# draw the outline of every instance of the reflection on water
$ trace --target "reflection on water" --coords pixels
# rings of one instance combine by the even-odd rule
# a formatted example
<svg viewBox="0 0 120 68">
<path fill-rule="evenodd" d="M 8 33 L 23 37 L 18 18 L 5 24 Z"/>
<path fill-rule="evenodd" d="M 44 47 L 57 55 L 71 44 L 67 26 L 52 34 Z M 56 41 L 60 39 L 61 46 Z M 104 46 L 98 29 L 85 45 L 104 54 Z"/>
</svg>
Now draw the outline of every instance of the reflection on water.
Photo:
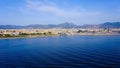
<svg viewBox="0 0 120 68">
<path fill-rule="evenodd" d="M 30 38 L 12 39 L 1 39 L 0 42 L 0 68 L 25 68 L 46 67 L 44 68 L 49 67 L 55 68 L 58 67 L 75 68 L 86 68 L 90 67 L 113 68 L 120 68 L 120 36 L 58 36 L 54 37 L 36 38 Z"/>
</svg>

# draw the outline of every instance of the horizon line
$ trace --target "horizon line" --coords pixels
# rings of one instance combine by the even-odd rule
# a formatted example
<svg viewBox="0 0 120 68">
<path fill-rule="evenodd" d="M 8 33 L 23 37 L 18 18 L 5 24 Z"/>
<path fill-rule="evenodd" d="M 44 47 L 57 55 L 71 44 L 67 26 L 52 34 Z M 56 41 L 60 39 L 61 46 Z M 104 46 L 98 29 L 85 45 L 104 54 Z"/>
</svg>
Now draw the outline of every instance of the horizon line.
<svg viewBox="0 0 120 68">
<path fill-rule="evenodd" d="M 65 23 L 53 24 L 41 24 L 35 23 L 37 24 L 32 24 L 20 25 L 14 24 L 16 25 L 12 24 L 1 24 L 0 26 L 8 25 L 17 26 L 24 26 L 37 25 L 56 25 L 65 24 L 66 23 L 75 25 L 79 26 L 86 25 L 97 25 L 107 23 L 118 23 L 116 22 L 107 22 L 96 24 L 85 24 L 79 25 L 72 22 L 65 22 Z M 120 23 L 119 20 L 118 22 Z"/>
</svg>

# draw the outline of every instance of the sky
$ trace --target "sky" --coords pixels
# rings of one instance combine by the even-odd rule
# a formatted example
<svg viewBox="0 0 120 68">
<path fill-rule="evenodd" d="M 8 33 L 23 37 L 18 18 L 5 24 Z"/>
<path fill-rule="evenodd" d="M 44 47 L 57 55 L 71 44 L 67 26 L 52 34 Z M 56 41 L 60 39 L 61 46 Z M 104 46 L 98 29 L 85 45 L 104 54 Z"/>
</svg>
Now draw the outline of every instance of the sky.
<svg viewBox="0 0 120 68">
<path fill-rule="evenodd" d="M 106 22 L 119 22 L 120 20 L 120 0 L 0 0 L 0 25 L 22 25 L 39 24 L 58 24 L 66 22 L 70 22 L 78 25 L 91 24 L 98 24 Z"/>
</svg>

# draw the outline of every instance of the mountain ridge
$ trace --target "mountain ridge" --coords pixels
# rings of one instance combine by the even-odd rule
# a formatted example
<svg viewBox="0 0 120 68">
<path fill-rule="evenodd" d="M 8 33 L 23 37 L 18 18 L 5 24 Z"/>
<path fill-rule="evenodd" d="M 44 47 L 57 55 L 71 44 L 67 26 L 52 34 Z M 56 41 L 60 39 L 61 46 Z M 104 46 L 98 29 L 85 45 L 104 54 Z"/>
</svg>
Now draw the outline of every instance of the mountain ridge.
<svg viewBox="0 0 120 68">
<path fill-rule="evenodd" d="M 65 22 L 66 23 L 57 24 L 59 25 L 51 24 L 45 25 L 39 24 L 29 25 L 25 26 L 13 25 L 0 25 L 0 29 L 25 29 L 23 28 L 28 29 L 34 29 L 39 28 L 43 29 L 56 28 L 120 28 L 120 22 L 107 22 L 100 24 L 94 25 L 96 24 L 90 25 L 91 24 L 81 25 L 77 25 L 73 23 Z"/>
</svg>

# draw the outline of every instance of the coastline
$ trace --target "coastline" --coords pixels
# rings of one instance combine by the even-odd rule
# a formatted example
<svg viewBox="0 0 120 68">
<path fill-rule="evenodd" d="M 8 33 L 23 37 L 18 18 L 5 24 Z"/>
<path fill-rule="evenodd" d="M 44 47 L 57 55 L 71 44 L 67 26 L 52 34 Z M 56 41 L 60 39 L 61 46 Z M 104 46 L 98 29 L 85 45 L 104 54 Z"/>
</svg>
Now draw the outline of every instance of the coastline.
<svg viewBox="0 0 120 68">
<path fill-rule="evenodd" d="M 41 38 L 46 37 L 59 36 L 120 36 L 120 34 L 108 34 L 110 35 L 106 34 L 83 34 L 85 35 L 82 34 L 80 35 L 50 35 L 44 36 L 46 35 L 42 36 L 44 35 L 40 36 L 30 36 L 18 37 L 10 37 L 0 38 L 0 40 L 3 39 L 13 39 L 26 38 L 35 38 L 40 37 Z"/>
<path fill-rule="evenodd" d="M 112 35 L 116 36 L 120 36 L 120 29 L 116 29 L 108 28 L 104 29 L 106 28 L 98 29 L 100 28 L 96 29 L 6 29 L 0 30 L 0 39 L 9 39 L 13 38 L 11 39 L 16 38 L 29 38 L 38 37 L 42 37 L 57 36 L 114 36 Z"/>
<path fill-rule="evenodd" d="M 18 37 L 10 37 L 0 38 L 1 39 L 12 39 L 25 38 L 31 38 L 40 37 L 40 38 L 44 37 L 57 36 L 59 35 L 52 35 L 44 36 L 46 35 L 42 36 L 30 36 Z"/>
</svg>

